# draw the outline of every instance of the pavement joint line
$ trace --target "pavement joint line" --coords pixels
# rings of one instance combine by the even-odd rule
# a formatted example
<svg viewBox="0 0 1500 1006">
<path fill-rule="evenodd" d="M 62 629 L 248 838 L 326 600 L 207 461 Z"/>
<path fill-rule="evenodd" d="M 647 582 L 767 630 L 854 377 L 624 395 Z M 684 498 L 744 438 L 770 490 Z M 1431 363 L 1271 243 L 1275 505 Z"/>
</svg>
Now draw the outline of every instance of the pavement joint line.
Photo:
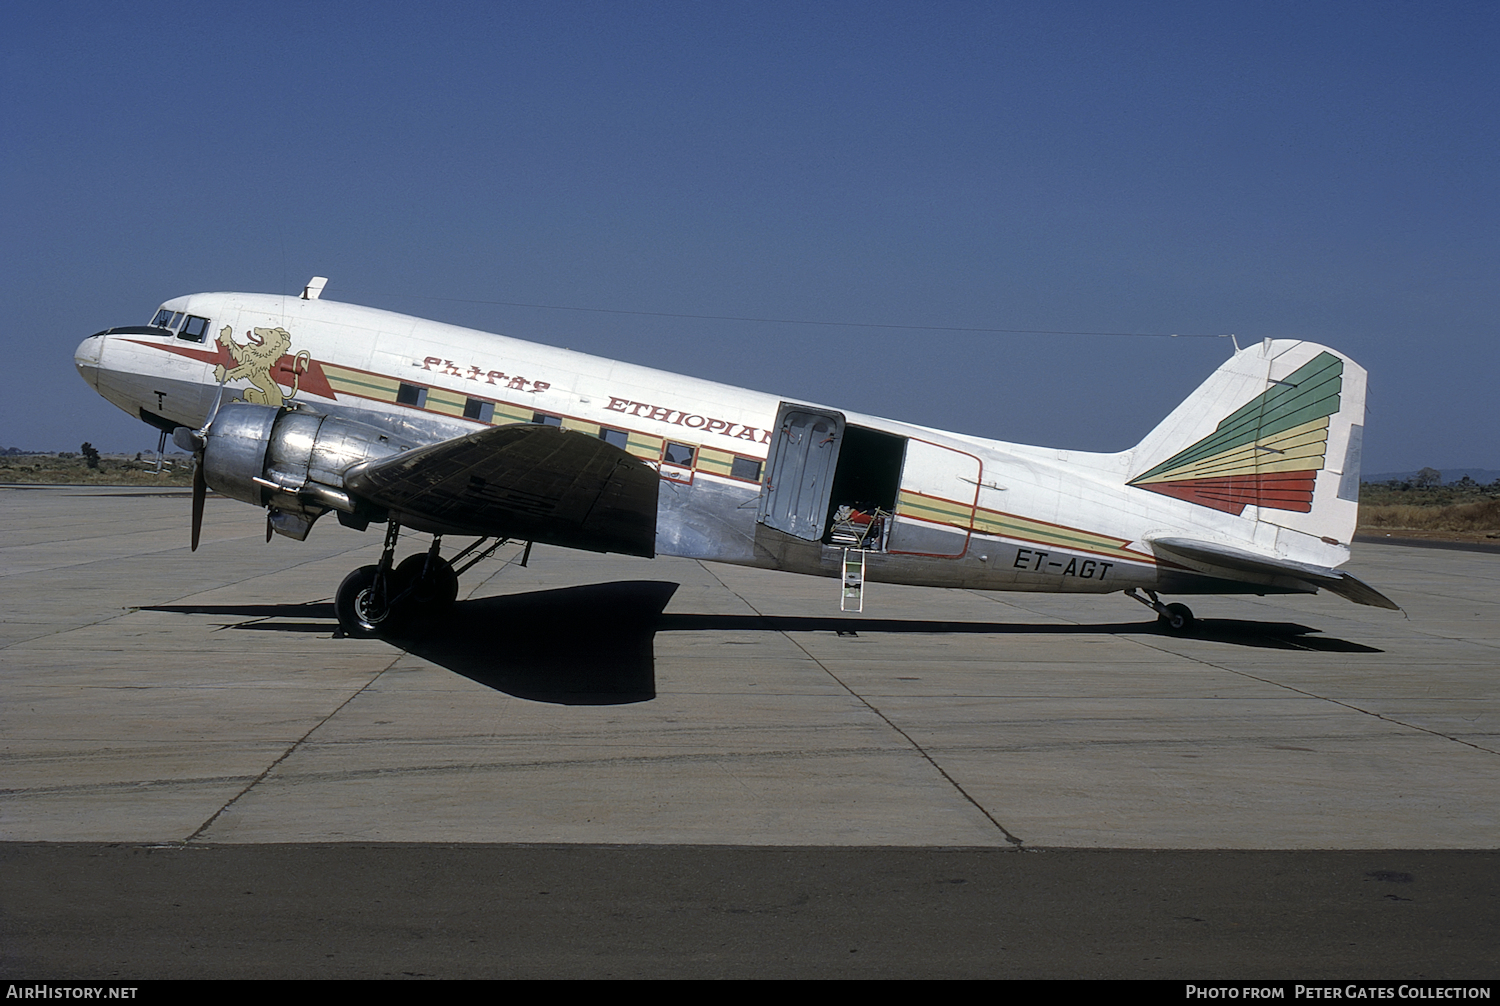
<svg viewBox="0 0 1500 1006">
<path fill-rule="evenodd" d="M 1384 721 L 1464 745 L 1486 753 L 1496 754 L 1500 752 L 1441 732 L 1402 721 L 1328 696 L 1324 696 L 1250 673 L 1152 644 L 1137 636 L 1126 634 L 1112 634 L 1158 652 L 1183 658 L 1202 665 L 1222 670 L 1314 699 L 1328 702 Z M 970 593 L 983 596 L 982 592 L 970 590 Z M 1302 647 L 1303 650 L 1312 650 L 1312 647 Z M 1074 621 L 1064 617 L 1063 621 Z M 1470 641 L 1455 639 L 1454 641 Z M 1453 638 L 1443 636 L 1438 638 Z"/>
<path fill-rule="evenodd" d="M 174 787 L 214 785 L 249 782 L 253 777 L 246 775 L 229 776 L 211 776 L 125 780 L 105 782 L 0 789 L 0 797 L 23 799 L 28 797 L 62 795 L 95 795 L 128 790 L 141 790 Z"/>
<path fill-rule="evenodd" d="M 108 533 L 81 536 L 61 537 L 53 539 L 28 541 L 22 544 L 4 546 L 0 551 L 20 548 L 36 549 L 56 545 L 76 545 L 92 541 L 107 540 L 119 540 L 120 534 Z M 231 541 L 254 537 L 253 534 L 231 536 L 226 538 L 205 539 L 205 543 L 216 541 Z M 133 555 L 146 554 L 157 551 L 169 551 L 180 547 L 180 544 L 156 548 L 149 548 Z M 173 533 L 174 529 L 167 527 L 159 527 L 154 530 L 164 533 Z M 88 559 L 83 562 L 101 561 L 96 559 Z"/>
<path fill-rule="evenodd" d="M 295 741 L 237 794 L 232 797 L 181 843 L 185 845 L 193 842 L 211 826 L 240 799 L 263 780 L 296 750 L 308 738 L 369 688 L 407 654 L 398 650 L 398 654 L 388 663 L 382 667 L 366 682 Z"/>
<path fill-rule="evenodd" d="M 456 761 L 449 763 L 307 772 L 296 775 L 298 784 L 407 777 L 438 777 L 479 771 L 513 773 L 607 766 L 712 764 L 733 775 L 725 765 L 725 761 L 748 762 L 797 761 L 807 758 L 806 751 L 792 748 L 756 751 L 679 753 L 625 756 L 536 759 L 524 761 Z M 243 782 L 246 790 L 266 776 L 264 772 L 257 776 L 241 775 L 235 776 L 146 779 L 0 790 L 0 797 L 19 799 L 60 795 L 98 795 L 127 791 Z M 865 746 L 826 747 L 819 756 L 855 756 L 877 758 L 906 753 L 897 749 Z M 982 748 L 969 747 L 962 750 L 986 750 Z"/>
<path fill-rule="evenodd" d="M 295 741 L 264 770 L 222 806 L 181 843 L 185 845 L 194 841 L 209 828 L 240 799 L 267 777 L 307 739 L 377 681 L 383 675 L 409 654 L 399 648 L 396 656 L 357 690 L 313 726 L 300 738 Z M 365 543 L 346 550 L 296 563 L 290 568 L 342 555 L 368 547 Z M 504 564 L 502 568 L 476 585 L 473 589 L 477 589 L 499 574 L 515 560 L 511 559 Z M 235 625 L 250 624 L 266 619 L 252 619 Z M 232 626 L 218 626 L 214 631 Z M 182 597 L 194 596 L 190 594 Z"/>
<path fill-rule="evenodd" d="M 500 576 L 513 565 L 519 567 L 519 554 L 514 554 L 509 558 L 503 561 L 500 568 L 489 573 L 473 585 L 464 597 L 468 599 L 473 597 L 474 593 L 486 586 L 493 580 Z M 524 547 L 521 543 L 512 541 L 506 545 L 514 545 L 519 549 Z"/>
<path fill-rule="evenodd" d="M 1055 617 L 1062 621 L 1077 625 L 1082 624 L 1078 621 L 1028 607 L 1008 598 L 1001 598 L 984 591 L 969 589 L 966 592 L 982 599 L 1027 611 L 1045 617 Z M 1420 628 L 1413 629 L 1419 633 L 1430 638 L 1453 642 L 1478 645 L 1490 648 L 1500 648 L 1500 641 L 1492 641 L 1463 636 L 1457 636 Z M 1252 599 L 1247 595 L 1235 595 L 1237 600 L 1263 608 L 1279 617 L 1284 617 L 1284 610 L 1260 597 Z M 1351 611 L 1349 619 L 1362 627 L 1370 627 L 1378 624 L 1352 618 L 1355 613 Z M 1283 640 L 1300 650 L 1315 651 L 1315 647 L 1299 645 L 1296 640 Z M 1403 619 L 1411 621 L 1410 613 L 1402 608 Z M 1465 603 L 1474 603 L 1472 598 L 1456 598 Z"/>
<path fill-rule="evenodd" d="M 1181 657 L 1187 660 L 1286 690 L 1313 699 L 1323 701 L 1396 725 L 1427 734 L 1494 755 L 1500 755 L 1499 751 L 1419 725 L 1406 722 L 1329 696 L 1325 696 L 1248 672 L 1223 665 L 1197 657 L 1150 644 L 1143 639 L 1131 637 L 1130 641 L 1160 652 Z"/>
<path fill-rule="evenodd" d="M 991 592 L 967 588 L 964 592 L 986 601 L 1017 609 L 1044 618 L 1052 618 L 1075 625 L 1081 625 L 1081 622 L 1021 604 L 1014 598 L 997 596 L 996 592 Z"/>
<path fill-rule="evenodd" d="M 362 545 L 293 563 L 273 573 L 257 572 L 239 579 L 227 581 L 160 602 L 164 604 L 175 604 L 202 593 L 235 585 L 266 576 L 280 576 L 287 570 L 346 554 L 367 546 Z M 22 644 L 32 642 L 84 628 L 102 624 L 115 619 L 125 617 L 141 610 L 141 606 L 129 606 L 116 613 L 85 622 L 75 623 L 33 636 L 0 645 L 0 651 Z M 92 562 L 103 562 L 109 560 L 99 559 Z"/>
<path fill-rule="evenodd" d="M 265 622 L 276 616 L 257 616 L 238 622 L 230 622 L 218 624 L 213 627 L 211 631 L 216 632 L 252 625 Z"/>
<path fill-rule="evenodd" d="M 131 558 L 180 550 L 182 546 L 176 545 L 159 548 L 149 548 L 134 552 L 113 555 L 101 558 L 83 559 L 76 562 L 63 563 L 46 569 L 69 569 L 101 562 L 117 561 Z M 251 534 L 209 539 L 204 540 L 203 544 L 208 545 L 219 543 L 239 541 L 253 538 L 257 535 Z M 48 544 L 71 543 L 93 539 L 60 539 L 59 541 L 42 543 L 29 543 L 23 546 L 4 546 L 0 551 L 4 551 L 14 548 L 30 547 L 34 544 Z M 27 575 L 38 571 L 34 569 L 22 569 L 12 572 L 0 573 L 0 578 Z M 116 536 L 95 536 L 107 538 Z"/>
<path fill-rule="evenodd" d="M 1470 644 L 1495 649 L 1500 649 L 1500 641 L 1491 641 L 1479 638 L 1452 635 L 1421 629 L 1416 629 L 1420 634 L 1429 638 L 1438 639 L 1451 642 Z"/>
<path fill-rule="evenodd" d="M 785 630 L 781 630 L 780 634 L 801 651 L 851 696 L 861 703 L 903 739 L 970 804 L 977 810 L 1004 836 L 1005 840 L 1020 851 L 1026 851 L 1023 839 L 1014 835 L 952 776 L 908 733 L 831 670 Z M 726 583 L 713 570 L 708 568 L 701 559 L 698 564 L 732 594 L 763 619 L 767 616 Z"/>
</svg>

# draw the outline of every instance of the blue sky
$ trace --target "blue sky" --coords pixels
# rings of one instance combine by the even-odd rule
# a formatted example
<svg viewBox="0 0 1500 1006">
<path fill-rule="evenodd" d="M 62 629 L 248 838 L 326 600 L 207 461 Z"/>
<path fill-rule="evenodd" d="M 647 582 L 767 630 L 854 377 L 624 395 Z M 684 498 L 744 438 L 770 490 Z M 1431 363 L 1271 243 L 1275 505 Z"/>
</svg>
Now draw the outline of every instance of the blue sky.
<svg viewBox="0 0 1500 1006">
<path fill-rule="evenodd" d="M 1008 440 L 1094 450 L 1130 447 L 1229 354 L 1228 339 L 978 333 L 775 324 L 507 306 L 518 303 L 637 312 L 937 327 L 1309 338 L 1347 352 L 1371 371 L 1366 471 L 1499 465 L 1497 286 L 1500 6 L 1490 3 L 545 4 L 10 4 L 1 22 L 4 345 L 12 389 L 0 406 L 0 446 L 149 450 L 156 435 L 97 397 L 74 373 L 70 356 L 81 337 L 111 325 L 144 323 L 163 298 L 203 290 L 297 291 L 313 273 L 331 277 L 326 295 L 879 415 Z"/>
</svg>

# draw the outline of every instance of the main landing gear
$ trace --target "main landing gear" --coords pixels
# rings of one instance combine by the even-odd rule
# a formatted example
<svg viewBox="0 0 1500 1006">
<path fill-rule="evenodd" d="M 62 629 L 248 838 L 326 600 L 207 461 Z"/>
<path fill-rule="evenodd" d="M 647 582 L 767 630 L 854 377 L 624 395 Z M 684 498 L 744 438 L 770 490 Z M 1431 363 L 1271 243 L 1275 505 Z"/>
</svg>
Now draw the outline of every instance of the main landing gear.
<svg viewBox="0 0 1500 1006">
<path fill-rule="evenodd" d="M 1163 604 L 1154 591 L 1149 590 L 1145 592 L 1150 598 L 1142 597 L 1134 587 L 1123 593 L 1157 612 L 1159 623 L 1169 632 L 1179 635 L 1191 634 L 1196 620 L 1190 608 L 1180 603 Z"/>
<path fill-rule="evenodd" d="M 400 526 L 392 520 L 388 527 L 379 564 L 362 566 L 349 574 L 339 586 L 335 600 L 335 610 L 343 635 L 359 638 L 371 638 L 421 618 L 433 616 L 447 609 L 457 599 L 459 575 L 491 554 L 510 539 L 480 538 L 449 560 L 440 557 L 441 535 L 434 535 L 428 552 L 412 555 L 394 565 L 394 553 L 400 534 Z M 476 552 L 468 562 L 456 570 L 454 564 Z"/>
</svg>

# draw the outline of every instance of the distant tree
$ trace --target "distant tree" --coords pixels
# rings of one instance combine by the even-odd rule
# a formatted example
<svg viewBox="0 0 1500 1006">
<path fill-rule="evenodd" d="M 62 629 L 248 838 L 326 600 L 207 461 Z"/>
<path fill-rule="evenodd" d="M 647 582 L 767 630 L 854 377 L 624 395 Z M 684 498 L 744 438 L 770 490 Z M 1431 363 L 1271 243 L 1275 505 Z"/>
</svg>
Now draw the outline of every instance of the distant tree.
<svg viewBox="0 0 1500 1006">
<path fill-rule="evenodd" d="M 1440 471 L 1427 467 L 1425 467 L 1418 472 L 1415 481 L 1415 485 L 1420 488 L 1431 487 L 1441 485 L 1442 480 L 1442 476 Z"/>
<path fill-rule="evenodd" d="M 1465 489 L 1477 489 L 1479 485 L 1472 477 L 1466 474 L 1456 485 Z"/>
<path fill-rule="evenodd" d="M 81 446 L 80 451 L 86 462 L 87 467 L 91 469 L 98 469 L 100 458 L 99 452 L 94 448 L 90 442 L 84 442 Z"/>
</svg>

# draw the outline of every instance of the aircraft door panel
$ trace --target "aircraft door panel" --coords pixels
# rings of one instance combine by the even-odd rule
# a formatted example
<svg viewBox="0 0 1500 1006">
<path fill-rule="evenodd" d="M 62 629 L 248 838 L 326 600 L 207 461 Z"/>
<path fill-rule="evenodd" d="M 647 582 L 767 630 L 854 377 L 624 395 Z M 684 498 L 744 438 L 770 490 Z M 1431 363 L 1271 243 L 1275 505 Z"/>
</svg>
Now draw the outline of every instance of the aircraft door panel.
<svg viewBox="0 0 1500 1006">
<path fill-rule="evenodd" d="M 982 462 L 971 454 L 913 438 L 908 443 L 903 466 L 895 526 L 891 535 L 889 552 L 894 553 L 959 557 L 966 551 L 981 479 Z"/>
<path fill-rule="evenodd" d="M 757 519 L 759 523 L 809 541 L 819 541 L 824 535 L 835 472 L 844 431 L 843 414 L 783 402 L 779 410 L 767 473 L 763 486 Z"/>
</svg>

